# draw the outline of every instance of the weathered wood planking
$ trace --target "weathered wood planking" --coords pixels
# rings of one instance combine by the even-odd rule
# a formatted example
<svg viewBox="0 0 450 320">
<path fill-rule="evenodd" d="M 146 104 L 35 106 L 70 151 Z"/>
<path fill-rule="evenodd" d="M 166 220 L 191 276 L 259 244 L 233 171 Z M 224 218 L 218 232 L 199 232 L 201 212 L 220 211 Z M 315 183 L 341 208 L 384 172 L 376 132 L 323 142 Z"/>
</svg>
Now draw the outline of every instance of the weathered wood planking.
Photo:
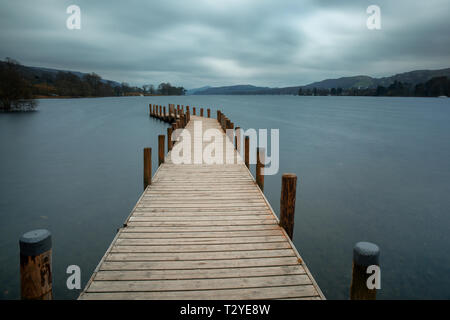
<svg viewBox="0 0 450 320">
<path fill-rule="evenodd" d="M 225 146 L 216 153 L 227 161 L 234 160 L 234 164 L 173 164 L 169 153 L 159 168 L 133 210 L 111 244 L 79 298 L 84 299 L 324 299 L 323 295 L 286 233 L 278 224 L 278 219 L 238 153 L 234 149 L 228 150 Z M 202 129 L 221 129 L 217 120 L 192 115 L 185 129 L 194 137 L 194 121 L 201 121 Z M 195 137 L 196 146 L 192 150 L 202 150 L 208 144 Z M 192 151 L 191 159 L 195 159 Z"/>
</svg>

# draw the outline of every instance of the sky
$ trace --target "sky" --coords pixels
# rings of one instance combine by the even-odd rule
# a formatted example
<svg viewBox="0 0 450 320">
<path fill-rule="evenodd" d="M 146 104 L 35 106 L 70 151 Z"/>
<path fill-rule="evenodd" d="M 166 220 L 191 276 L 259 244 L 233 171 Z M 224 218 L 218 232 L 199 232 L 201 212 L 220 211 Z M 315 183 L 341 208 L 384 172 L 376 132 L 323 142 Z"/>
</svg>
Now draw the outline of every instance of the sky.
<svg viewBox="0 0 450 320">
<path fill-rule="evenodd" d="M 241 84 L 276 87 L 303 85 L 328 78 L 358 75 L 380 77 L 420 69 L 437 69 L 450 67 L 450 2 L 446 0 L 293 0 L 185 0 L 143 1 L 131 0 L 121 1 L 91 0 L 77 1 L 53 0 L 0 0 L 0 59 L 10 57 L 26 65 L 96 73 L 107 79 L 139 86 L 166 82 L 189 89 L 207 85 L 218 86 Z M 372 15 L 366 12 L 369 5 L 377 5 L 380 9 L 381 29 L 369 30 L 365 21 Z M 71 4 L 80 7 L 81 29 L 67 29 L 66 22 L 70 15 L 66 11 Z"/>
</svg>

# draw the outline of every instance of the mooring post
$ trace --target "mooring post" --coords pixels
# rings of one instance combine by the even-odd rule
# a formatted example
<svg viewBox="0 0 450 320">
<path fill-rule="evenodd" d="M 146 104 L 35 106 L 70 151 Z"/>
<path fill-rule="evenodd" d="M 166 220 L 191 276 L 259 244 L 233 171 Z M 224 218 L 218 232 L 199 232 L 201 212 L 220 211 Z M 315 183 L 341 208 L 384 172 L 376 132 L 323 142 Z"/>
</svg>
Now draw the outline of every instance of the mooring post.
<svg viewBox="0 0 450 320">
<path fill-rule="evenodd" d="M 211 116 L 211 111 L 208 107 L 207 112 L 207 117 L 210 118 Z"/>
<path fill-rule="evenodd" d="M 187 112 L 191 111 L 189 110 L 189 106 L 186 106 L 186 112 Z"/>
<path fill-rule="evenodd" d="M 52 246 L 51 235 L 49 231 L 44 229 L 38 229 L 36 230 L 30 231 L 22 235 L 19 241 L 20 253 L 20 271 L 21 299 L 26 300 L 50 300 L 53 298 L 52 291 Z"/>
<path fill-rule="evenodd" d="M 379 266 L 379 260 L 380 250 L 377 245 L 369 242 L 357 242 L 353 249 L 352 277 L 350 289 L 350 300 L 376 300 L 376 288 L 370 289 L 369 290 L 367 281 L 371 274 L 366 272 L 369 266 Z"/>
<path fill-rule="evenodd" d="M 167 139 L 168 151 L 171 151 L 172 149 L 172 131 L 173 131 L 172 127 L 168 127 L 167 130 Z"/>
<path fill-rule="evenodd" d="M 256 174 L 256 181 L 262 192 L 264 189 L 264 167 L 265 149 L 263 148 L 257 147 L 257 155 Z"/>
<path fill-rule="evenodd" d="M 220 124 L 220 117 L 221 111 L 219 110 L 217 110 L 217 120 Z"/>
<path fill-rule="evenodd" d="M 249 163 L 250 151 L 249 153 L 250 147 L 249 148 L 250 143 L 250 139 L 249 136 L 245 136 L 244 144 L 245 152 L 245 164 L 249 169 Z"/>
<path fill-rule="evenodd" d="M 280 220 L 279 225 L 284 229 L 291 240 L 293 239 L 295 209 L 296 195 L 297 176 L 295 174 L 287 173 L 282 175 L 282 181 L 280 203 Z"/>
<path fill-rule="evenodd" d="M 166 120 L 166 106 L 164 106 L 163 109 L 163 119 Z"/>
<path fill-rule="evenodd" d="M 235 129 L 235 147 L 237 151 L 237 152 L 241 153 L 241 128 L 237 126 Z"/>
<path fill-rule="evenodd" d="M 159 135 L 158 138 L 158 149 L 159 167 L 164 161 L 164 146 L 165 136 L 163 135 Z"/>
<path fill-rule="evenodd" d="M 193 107 L 193 115 L 196 115 L 196 107 Z"/>
<path fill-rule="evenodd" d="M 176 133 L 175 131 L 177 130 L 177 126 L 176 122 L 174 122 L 171 124 L 172 130 L 172 149 L 176 141 L 177 137 Z"/>
<path fill-rule="evenodd" d="M 143 179 L 144 187 L 144 191 L 147 187 L 147 186 L 151 184 L 152 165 L 151 160 L 151 148 L 144 148 L 144 175 Z"/>
<path fill-rule="evenodd" d="M 200 116 L 203 117 L 204 110 L 202 107 L 200 110 Z"/>
</svg>

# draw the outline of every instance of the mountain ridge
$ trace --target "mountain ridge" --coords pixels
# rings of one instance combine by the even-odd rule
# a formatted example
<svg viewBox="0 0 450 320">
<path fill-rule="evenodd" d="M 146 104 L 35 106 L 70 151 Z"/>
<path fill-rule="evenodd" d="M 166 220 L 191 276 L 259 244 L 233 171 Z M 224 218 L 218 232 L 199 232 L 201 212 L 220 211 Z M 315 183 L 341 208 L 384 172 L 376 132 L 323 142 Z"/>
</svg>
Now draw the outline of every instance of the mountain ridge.
<svg viewBox="0 0 450 320">
<path fill-rule="evenodd" d="M 376 78 L 365 75 L 361 75 L 322 80 L 305 85 L 276 88 L 278 87 L 260 87 L 249 85 L 239 85 L 216 87 L 212 87 L 203 90 L 199 90 L 194 93 L 196 95 L 229 94 L 297 94 L 300 89 L 331 89 L 336 88 L 349 89 L 356 88 L 354 89 L 367 88 L 372 89 L 381 86 L 387 87 L 396 81 L 407 83 L 414 85 L 425 82 L 435 77 L 444 76 L 450 77 L 450 68 L 430 70 L 415 70 L 397 74 L 387 77 Z"/>
</svg>

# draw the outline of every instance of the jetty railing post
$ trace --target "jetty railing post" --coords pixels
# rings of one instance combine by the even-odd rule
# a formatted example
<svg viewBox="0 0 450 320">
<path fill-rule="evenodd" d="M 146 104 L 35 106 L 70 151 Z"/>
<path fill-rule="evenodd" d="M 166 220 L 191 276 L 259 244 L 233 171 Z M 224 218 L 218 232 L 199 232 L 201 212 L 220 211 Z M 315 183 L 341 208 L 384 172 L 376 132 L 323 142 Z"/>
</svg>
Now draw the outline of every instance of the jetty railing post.
<svg viewBox="0 0 450 320">
<path fill-rule="evenodd" d="M 265 149 L 263 148 L 257 147 L 257 155 L 256 174 L 256 181 L 262 192 L 264 189 L 264 171 L 263 173 L 264 167 Z"/>
<path fill-rule="evenodd" d="M 172 127 L 168 127 L 167 130 L 167 139 L 168 151 L 171 151 L 172 149 L 172 131 L 173 131 Z"/>
<path fill-rule="evenodd" d="M 193 115 L 196 115 L 196 107 L 193 107 Z"/>
<path fill-rule="evenodd" d="M 367 283 L 368 277 L 372 276 L 367 273 L 367 268 L 372 265 L 379 266 L 379 260 L 380 250 L 377 245 L 369 242 L 357 242 L 353 249 L 352 277 L 350 289 L 350 300 L 376 300 L 376 289 L 369 289 Z"/>
<path fill-rule="evenodd" d="M 208 107 L 207 112 L 207 117 L 210 118 L 211 116 L 211 111 Z"/>
<path fill-rule="evenodd" d="M 163 119 L 166 120 L 166 106 L 164 106 L 163 109 Z"/>
<path fill-rule="evenodd" d="M 159 135 L 158 138 L 158 152 L 159 166 L 163 163 L 164 163 L 164 147 L 165 136 L 163 135 Z"/>
<path fill-rule="evenodd" d="M 43 229 L 36 230 L 30 231 L 22 235 L 19 241 L 20 253 L 20 273 L 21 299 L 26 300 L 52 300 L 53 296 L 52 291 L 52 243 L 50 231 Z"/>
<path fill-rule="evenodd" d="M 293 238 L 295 209 L 296 195 L 297 175 L 288 173 L 287 174 L 283 174 L 282 179 L 281 193 L 280 202 L 280 220 L 279 225 L 284 229 L 292 241 Z"/>
<path fill-rule="evenodd" d="M 200 110 L 200 116 L 203 117 L 204 110 L 202 107 Z"/>
<path fill-rule="evenodd" d="M 235 130 L 235 145 L 237 152 L 241 153 L 241 129 L 240 127 L 236 127 Z"/>
<path fill-rule="evenodd" d="M 147 186 L 151 184 L 152 165 L 151 160 L 151 148 L 144 148 L 144 175 L 143 179 L 144 187 L 144 191 L 147 187 Z"/>
<path fill-rule="evenodd" d="M 249 136 L 245 136 L 244 144 L 245 150 L 245 164 L 249 169 L 249 163 L 250 151 L 249 153 L 250 147 L 249 148 L 250 142 L 250 138 Z"/>
</svg>

